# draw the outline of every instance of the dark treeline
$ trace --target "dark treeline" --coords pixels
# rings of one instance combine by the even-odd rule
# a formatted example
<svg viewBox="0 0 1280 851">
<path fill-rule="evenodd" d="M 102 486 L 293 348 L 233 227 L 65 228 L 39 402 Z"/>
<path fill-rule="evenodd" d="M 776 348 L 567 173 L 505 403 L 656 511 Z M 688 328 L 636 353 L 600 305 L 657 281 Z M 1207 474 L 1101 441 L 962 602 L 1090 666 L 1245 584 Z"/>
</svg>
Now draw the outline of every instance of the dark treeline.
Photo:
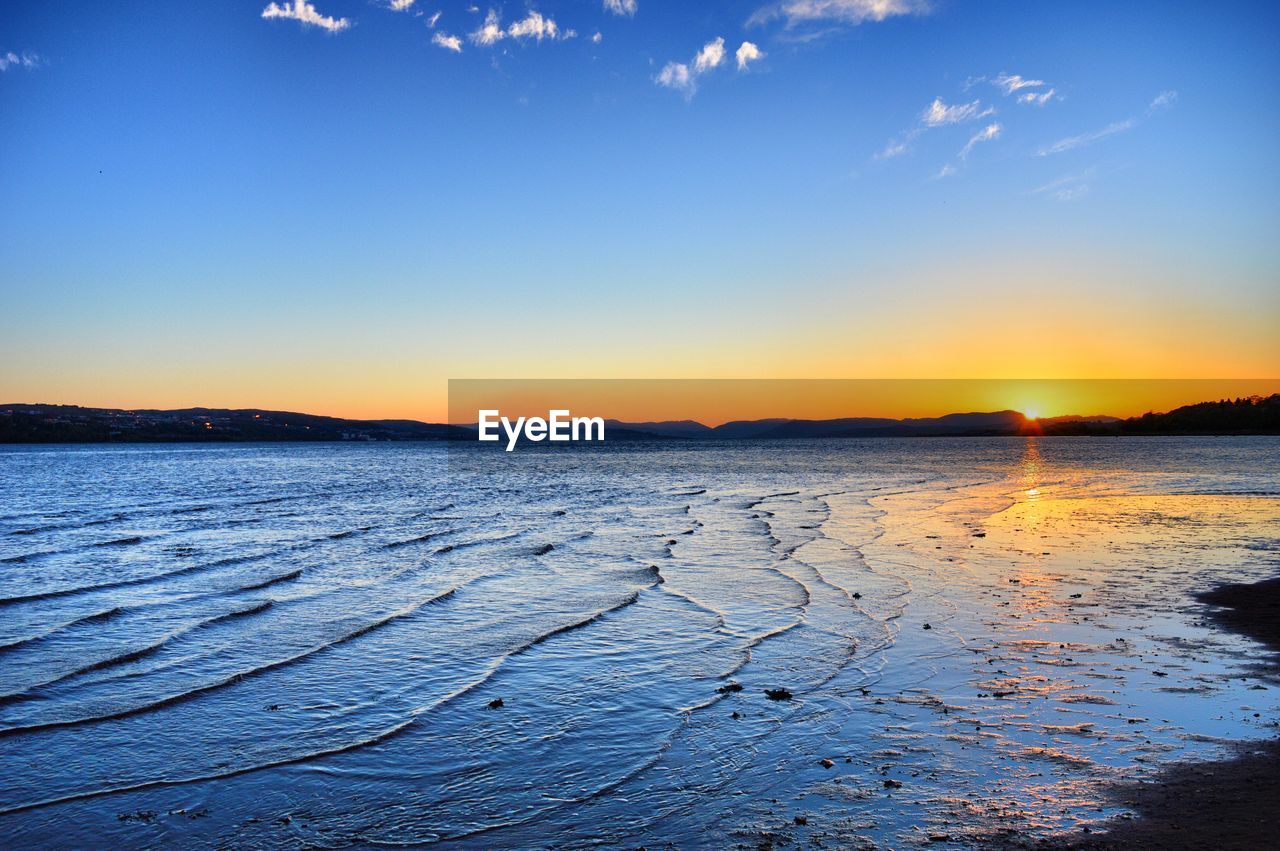
<svg viewBox="0 0 1280 851">
<path fill-rule="evenodd" d="M 1069 422 L 1055 423 L 1044 427 L 1043 433 L 1050 435 L 1225 435 L 1280 434 L 1280 393 L 1269 396 L 1229 399 L 1187 405 L 1164 413 L 1147 413 L 1140 416 L 1109 423 L 1083 422 Z"/>
</svg>

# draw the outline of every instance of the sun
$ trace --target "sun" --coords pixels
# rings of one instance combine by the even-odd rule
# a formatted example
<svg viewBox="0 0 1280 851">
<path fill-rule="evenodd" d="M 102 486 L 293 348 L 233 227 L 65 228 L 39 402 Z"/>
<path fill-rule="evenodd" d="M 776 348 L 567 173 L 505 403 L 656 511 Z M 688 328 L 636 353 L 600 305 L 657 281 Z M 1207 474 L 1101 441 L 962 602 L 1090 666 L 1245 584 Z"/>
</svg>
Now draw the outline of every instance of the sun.
<svg viewBox="0 0 1280 851">
<path fill-rule="evenodd" d="M 1024 417 L 1029 420 L 1036 420 L 1040 419 L 1040 412 L 1035 409 L 1029 408 L 1024 411 Z"/>
</svg>

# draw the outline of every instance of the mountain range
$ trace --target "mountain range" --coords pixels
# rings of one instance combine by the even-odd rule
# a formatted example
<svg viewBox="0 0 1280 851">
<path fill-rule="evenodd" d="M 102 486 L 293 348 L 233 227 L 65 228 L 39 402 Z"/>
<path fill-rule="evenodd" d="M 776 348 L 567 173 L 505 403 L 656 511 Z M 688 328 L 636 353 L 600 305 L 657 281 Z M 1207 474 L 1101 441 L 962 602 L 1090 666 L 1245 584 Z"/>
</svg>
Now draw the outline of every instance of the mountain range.
<svg viewBox="0 0 1280 851">
<path fill-rule="evenodd" d="M 1268 396 L 1206 402 L 1125 419 L 1103 415 L 1028 419 L 1018 411 L 955 413 L 937 417 L 896 419 L 859 417 L 818 420 L 775 418 L 729 422 L 713 427 L 691 420 L 636 422 L 606 420 L 608 440 L 758 440 L 905 437 L 1044 435 L 1280 434 L 1280 393 Z M 0 404 L 0 443 L 177 442 L 475 440 L 475 427 L 402 420 L 359 420 L 259 409 L 190 408 L 171 410 L 92 408 L 32 403 Z"/>
</svg>

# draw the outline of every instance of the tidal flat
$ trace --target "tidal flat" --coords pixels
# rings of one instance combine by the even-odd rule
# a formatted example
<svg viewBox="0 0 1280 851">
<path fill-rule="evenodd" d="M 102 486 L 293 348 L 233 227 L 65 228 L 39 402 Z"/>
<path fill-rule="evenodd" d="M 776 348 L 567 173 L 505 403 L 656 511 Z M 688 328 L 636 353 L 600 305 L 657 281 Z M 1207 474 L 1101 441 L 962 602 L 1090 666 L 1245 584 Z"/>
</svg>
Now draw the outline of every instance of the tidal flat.
<svg viewBox="0 0 1280 851">
<path fill-rule="evenodd" d="M 1234 622 L 1210 593 L 1225 583 L 1255 583 L 1280 574 L 1280 439 L 1260 438 L 958 438 L 603 445 L 510 453 L 429 443 L 0 447 L 0 834 L 11 847 L 184 846 L 734 847 L 789 843 L 833 847 L 957 847 L 1099 840 L 1154 817 L 1123 785 L 1172 781 L 1170 771 L 1237 758 L 1242 742 L 1267 742 L 1278 732 L 1280 687 L 1265 636 Z"/>
</svg>

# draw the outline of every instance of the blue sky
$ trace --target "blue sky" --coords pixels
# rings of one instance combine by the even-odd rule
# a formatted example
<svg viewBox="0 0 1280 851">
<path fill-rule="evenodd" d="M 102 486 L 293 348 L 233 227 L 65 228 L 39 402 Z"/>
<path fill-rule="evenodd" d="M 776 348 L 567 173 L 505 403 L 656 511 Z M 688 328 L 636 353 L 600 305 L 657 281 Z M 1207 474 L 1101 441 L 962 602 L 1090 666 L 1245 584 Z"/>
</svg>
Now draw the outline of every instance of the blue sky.
<svg viewBox="0 0 1280 851">
<path fill-rule="evenodd" d="M 400 11 L 385 1 L 9 3 L 0 12 L 0 98 L 7 131 L 0 137 L 1 401 L 288 406 L 333 413 L 426 415 L 441 408 L 448 376 L 1275 376 L 1280 360 L 1278 110 L 1280 7 L 1270 3 L 1039 3 L 890 0 L 786 0 L 782 3 L 596 2 L 481 3 L 416 1 Z"/>
</svg>

